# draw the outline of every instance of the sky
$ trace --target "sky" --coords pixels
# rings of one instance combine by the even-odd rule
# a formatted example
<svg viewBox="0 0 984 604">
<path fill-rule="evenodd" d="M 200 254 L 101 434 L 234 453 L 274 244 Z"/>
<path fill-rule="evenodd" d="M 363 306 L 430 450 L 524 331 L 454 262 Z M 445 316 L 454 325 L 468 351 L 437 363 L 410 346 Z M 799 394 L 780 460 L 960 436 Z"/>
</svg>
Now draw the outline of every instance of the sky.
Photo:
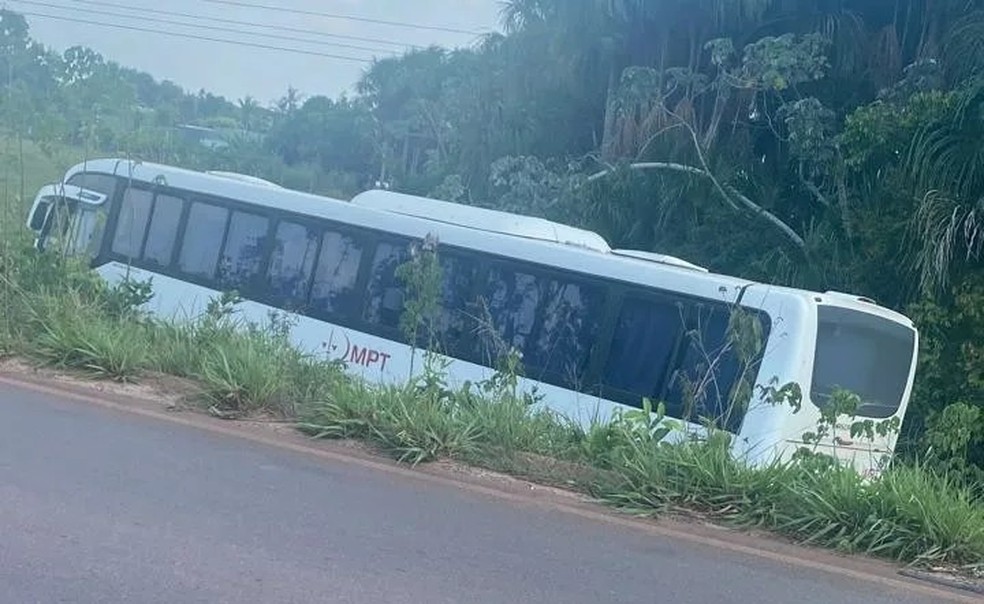
<svg viewBox="0 0 984 604">
<path fill-rule="evenodd" d="M 250 95 L 265 105 L 272 103 L 292 85 L 306 96 L 320 94 L 334 97 L 351 89 L 372 58 L 398 54 L 414 46 L 439 45 L 449 47 L 467 46 L 477 41 L 479 34 L 497 30 L 500 0 L 171 0 L 165 3 L 152 0 L 3 0 L 4 7 L 26 15 L 34 39 L 60 52 L 74 45 L 88 46 L 108 59 L 149 73 L 158 79 L 168 79 L 190 91 L 204 89 L 234 100 Z M 186 36 L 231 40 L 240 44 L 207 41 Z M 315 54 L 288 53 L 284 49 L 301 49 Z M 275 49 L 246 46 L 242 44 L 279 47 Z M 386 24 L 359 19 L 393 22 Z"/>
</svg>

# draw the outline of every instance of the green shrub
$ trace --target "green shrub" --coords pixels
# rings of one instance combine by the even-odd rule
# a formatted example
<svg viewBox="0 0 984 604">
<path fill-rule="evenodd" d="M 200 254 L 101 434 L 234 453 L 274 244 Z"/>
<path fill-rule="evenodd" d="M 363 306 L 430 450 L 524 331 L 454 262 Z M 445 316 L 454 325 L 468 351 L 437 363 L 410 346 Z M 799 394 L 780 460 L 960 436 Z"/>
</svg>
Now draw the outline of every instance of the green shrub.
<svg viewBox="0 0 984 604">
<path fill-rule="evenodd" d="M 38 358 L 54 366 L 79 370 L 99 376 L 119 381 L 132 380 L 148 367 L 150 350 L 147 328 L 139 323 L 111 318 L 77 294 L 68 293 L 60 296 L 45 295 L 34 297 L 29 313 L 29 323 L 31 336 L 26 347 Z"/>
<path fill-rule="evenodd" d="M 155 369 L 161 372 L 197 380 L 201 385 L 206 402 L 225 412 L 244 414 L 263 412 L 286 417 L 296 417 L 298 406 L 323 398 L 342 379 L 342 371 L 337 364 L 302 353 L 290 344 L 288 336 L 290 328 L 279 315 L 271 317 L 270 324 L 265 326 L 241 323 L 234 318 L 234 310 L 240 299 L 234 295 L 227 295 L 213 302 L 201 318 L 180 324 L 157 323 L 152 333 L 155 352 Z"/>
</svg>

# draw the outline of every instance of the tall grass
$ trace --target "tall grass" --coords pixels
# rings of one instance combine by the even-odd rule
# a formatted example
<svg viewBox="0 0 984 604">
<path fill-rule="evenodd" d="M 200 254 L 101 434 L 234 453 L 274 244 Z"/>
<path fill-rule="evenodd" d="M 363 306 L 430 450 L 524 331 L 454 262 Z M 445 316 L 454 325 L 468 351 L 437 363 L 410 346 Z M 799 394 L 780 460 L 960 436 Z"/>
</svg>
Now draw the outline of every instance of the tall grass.
<svg viewBox="0 0 984 604">
<path fill-rule="evenodd" d="M 205 401 L 221 409 L 242 414 L 271 413 L 283 417 L 295 417 L 298 405 L 324 398 L 342 377 L 341 370 L 336 364 L 301 353 L 291 345 L 275 319 L 267 326 L 241 324 L 230 317 L 230 308 L 215 307 L 197 320 L 180 325 L 154 322 L 150 340 L 156 352 L 153 367 L 158 372 L 194 379 L 201 385 Z"/>
<path fill-rule="evenodd" d="M 145 326 L 132 321 L 116 320 L 100 312 L 98 307 L 85 301 L 79 291 L 69 291 L 59 295 L 45 294 L 34 297 L 25 314 L 29 317 L 28 327 L 32 337 L 25 340 L 25 349 L 37 358 L 54 366 L 81 370 L 95 375 L 119 381 L 131 381 L 150 365 L 149 335 Z"/>
</svg>

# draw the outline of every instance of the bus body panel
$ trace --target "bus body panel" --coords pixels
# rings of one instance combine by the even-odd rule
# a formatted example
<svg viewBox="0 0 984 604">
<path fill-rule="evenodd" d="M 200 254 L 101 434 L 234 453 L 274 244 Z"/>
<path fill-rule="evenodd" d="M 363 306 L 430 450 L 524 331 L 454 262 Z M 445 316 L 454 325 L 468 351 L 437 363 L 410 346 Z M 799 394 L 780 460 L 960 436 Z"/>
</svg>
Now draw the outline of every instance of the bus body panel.
<svg viewBox="0 0 984 604">
<path fill-rule="evenodd" d="M 766 344 L 753 395 L 735 449 L 736 454 L 754 464 L 767 464 L 776 458 L 787 459 L 790 452 L 776 447 L 795 434 L 800 425 L 810 421 L 810 409 L 803 409 L 797 414 L 804 419 L 791 422 L 791 407 L 771 399 L 762 389 L 772 387 L 778 389 L 790 382 L 798 381 L 809 369 L 800 353 L 804 343 L 809 340 L 811 307 L 802 296 L 792 296 L 772 288 L 751 286 L 745 290 L 741 304 L 763 311 L 770 317 L 772 328 Z"/>
</svg>

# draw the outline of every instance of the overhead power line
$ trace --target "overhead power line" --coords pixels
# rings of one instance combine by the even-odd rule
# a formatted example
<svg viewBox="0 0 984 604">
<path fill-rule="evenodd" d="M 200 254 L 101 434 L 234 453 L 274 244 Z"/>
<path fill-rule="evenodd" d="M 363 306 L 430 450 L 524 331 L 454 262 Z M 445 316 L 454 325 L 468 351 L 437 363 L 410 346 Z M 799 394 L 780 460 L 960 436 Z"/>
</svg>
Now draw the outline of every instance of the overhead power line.
<svg viewBox="0 0 984 604">
<path fill-rule="evenodd" d="M 280 40 L 366 51 L 374 53 L 385 53 L 389 56 L 397 51 L 393 49 L 385 49 L 319 40 L 314 40 L 290 36 L 246 31 L 234 28 L 209 25 L 202 25 L 167 19 L 135 15 L 131 15 L 124 13 L 88 8 L 77 8 L 33 0 L 8 0 L 17 3 L 61 10 L 78 11 L 83 11 L 88 14 L 95 14 L 128 19 L 138 19 L 142 21 L 160 23 L 217 32 L 230 33 L 241 35 L 261 36 Z"/>
<path fill-rule="evenodd" d="M 79 24 L 85 24 L 118 29 L 151 33 L 179 38 L 190 39 L 248 47 L 327 58 L 337 60 L 355 62 L 366 64 L 372 63 L 371 59 L 341 55 L 301 49 L 270 45 L 202 36 L 188 33 L 171 32 L 163 30 L 96 21 L 70 17 L 30 12 L 19 11 L 22 15 L 57 20 Z"/>
<path fill-rule="evenodd" d="M 408 48 L 421 48 L 420 46 L 413 44 L 379 38 L 366 37 L 324 32 L 316 30 L 279 25 L 208 16 L 204 15 L 142 7 L 135 7 L 131 5 L 95 0 L 64 0 L 80 4 L 122 9 L 145 14 L 153 14 L 235 25 L 273 30 L 336 39 L 341 39 L 378 44 L 382 44 Z"/>
<path fill-rule="evenodd" d="M 272 5 L 232 0 L 201 0 L 208 3 L 279 12 L 332 19 L 362 22 L 414 29 L 438 31 L 471 35 L 480 35 L 481 32 L 472 31 L 458 28 L 420 24 L 398 21 L 391 21 L 355 16 L 300 9 L 295 9 Z"/>
</svg>

